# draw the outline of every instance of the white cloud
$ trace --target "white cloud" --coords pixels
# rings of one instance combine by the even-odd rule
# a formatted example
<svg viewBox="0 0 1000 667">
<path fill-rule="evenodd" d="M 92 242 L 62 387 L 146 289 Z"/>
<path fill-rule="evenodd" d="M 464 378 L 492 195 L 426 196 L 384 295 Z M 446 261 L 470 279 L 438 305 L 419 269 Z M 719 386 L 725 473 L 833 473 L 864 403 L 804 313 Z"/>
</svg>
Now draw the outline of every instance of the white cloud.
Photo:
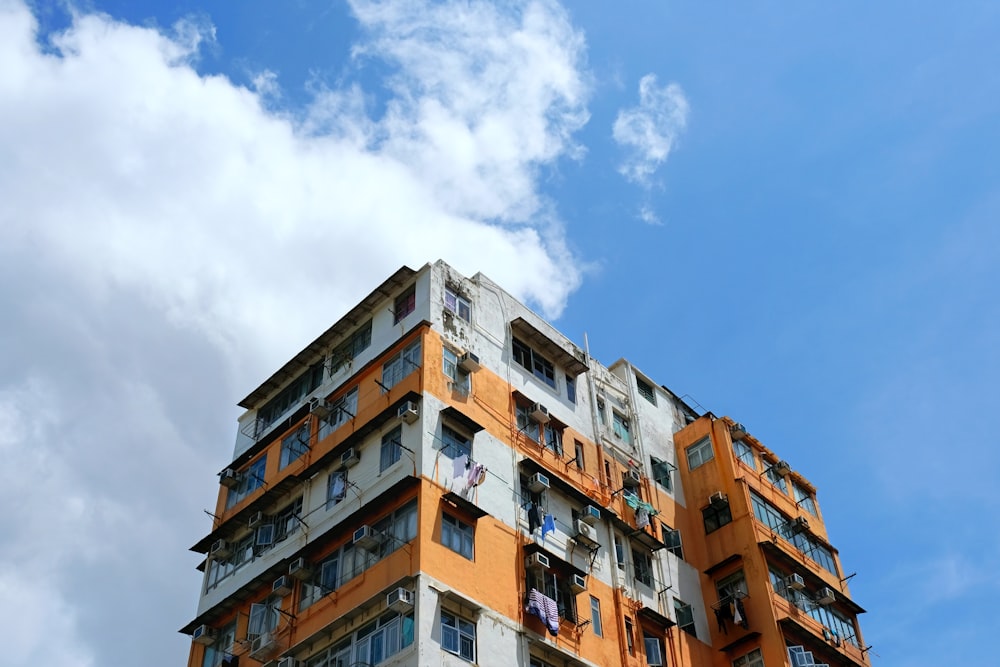
<svg viewBox="0 0 1000 667">
<path fill-rule="evenodd" d="M 0 476 L 0 502 L 8 510 L 0 521 L 0 588 L 5 599 L 34 601 L 0 612 L 0 623 L 19 634 L 12 664 L 116 664 L 122 655 L 156 656 L 166 664 L 181 664 L 189 642 L 172 632 L 193 616 L 198 586 L 197 556 L 185 552 L 210 526 L 201 509 L 210 506 L 216 489 L 211 475 L 232 454 L 234 400 L 404 262 L 415 268 L 440 256 L 468 274 L 481 270 L 554 316 L 581 279 L 558 220 L 537 187 L 541 168 L 580 152 L 571 136 L 587 120 L 588 85 L 581 68 L 585 43 L 558 6 L 542 1 L 496 7 L 484 2 L 352 4 L 365 33 L 354 64 L 383 59 L 393 72 L 384 116 L 372 115 L 368 85 L 349 80 L 343 87 L 319 89 L 307 110 L 281 108 L 280 80 L 264 70 L 250 91 L 221 76 L 202 76 L 191 66 L 215 34 L 204 21 L 182 21 L 169 34 L 91 14 L 78 14 L 69 29 L 40 46 L 32 13 L 22 2 L 0 1 L 0 272 L 0 449 L 6 460 Z M 56 633 L 62 645 L 40 640 Z"/>
<path fill-rule="evenodd" d="M 674 146 L 680 133 L 686 126 L 689 113 L 689 106 L 680 86 L 674 83 L 657 88 L 655 75 L 648 74 L 639 81 L 639 106 L 620 110 L 613 125 L 613 136 L 616 142 L 626 150 L 627 156 L 618 169 L 629 180 L 648 186 L 650 177 L 667 158 Z"/>
<path fill-rule="evenodd" d="M 662 226 L 662 221 L 654 209 L 649 204 L 645 204 L 639 208 L 639 219 L 650 225 L 657 226 Z"/>
</svg>

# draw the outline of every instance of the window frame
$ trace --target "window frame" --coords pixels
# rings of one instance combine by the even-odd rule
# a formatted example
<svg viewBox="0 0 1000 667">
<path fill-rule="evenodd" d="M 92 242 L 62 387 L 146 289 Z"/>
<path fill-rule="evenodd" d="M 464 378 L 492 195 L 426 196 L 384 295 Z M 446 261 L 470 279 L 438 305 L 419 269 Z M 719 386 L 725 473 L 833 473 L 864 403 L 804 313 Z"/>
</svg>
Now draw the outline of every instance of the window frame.
<svg viewBox="0 0 1000 667">
<path fill-rule="evenodd" d="M 692 605 L 681 600 L 673 596 L 673 600 L 675 615 L 675 620 L 679 629 L 697 638 L 695 623 L 694 613 Z"/>
<path fill-rule="evenodd" d="M 442 512 L 441 537 L 441 543 L 449 549 L 473 562 L 474 560 L 475 526 L 447 512 Z"/>
<path fill-rule="evenodd" d="M 591 623 L 595 636 L 603 637 L 603 623 L 601 613 L 600 599 L 590 594 Z"/>
<path fill-rule="evenodd" d="M 283 438 L 282 438 L 279 461 L 279 470 L 282 470 L 292 463 L 300 459 L 310 450 L 311 424 L 311 420 L 306 419 L 303 423 Z"/>
<path fill-rule="evenodd" d="M 415 299 L 416 294 L 415 285 L 412 285 L 394 299 L 393 314 L 394 317 L 393 324 L 399 324 L 407 316 L 415 311 L 416 302 Z"/>
<path fill-rule="evenodd" d="M 472 306 L 471 301 L 460 295 L 457 290 L 446 284 L 443 304 L 445 309 L 451 312 L 457 317 L 467 322 L 471 323 L 471 316 Z"/>
<path fill-rule="evenodd" d="M 671 474 L 674 468 L 673 464 L 650 455 L 650 463 L 652 475 L 655 482 L 668 492 L 673 492 L 672 476 Z"/>
<path fill-rule="evenodd" d="M 397 425 L 393 429 L 382 435 L 380 449 L 380 474 L 383 473 L 397 463 L 398 463 L 402 455 L 402 431 L 401 426 Z"/>
<path fill-rule="evenodd" d="M 476 663 L 476 636 L 477 624 L 449 610 L 442 609 L 440 613 L 441 621 L 441 640 L 440 644 L 443 650 L 470 662 Z M 446 636 L 454 636 L 454 648 L 450 648 L 446 643 Z M 467 656 L 463 651 L 464 645 L 462 639 L 465 639 L 471 649 Z M 449 617 L 452 622 L 450 625 L 446 622 Z"/>
<path fill-rule="evenodd" d="M 554 364 L 520 339 L 512 336 L 512 357 L 514 361 L 528 371 L 535 377 L 553 389 L 557 389 Z"/>
<path fill-rule="evenodd" d="M 641 377 L 635 376 L 636 381 L 637 393 L 653 405 L 657 405 L 656 396 L 656 391 L 653 385 L 640 378 Z"/>
<path fill-rule="evenodd" d="M 685 448 L 685 453 L 689 469 L 692 471 L 714 459 L 714 450 L 710 436 L 706 436 Z"/>
</svg>

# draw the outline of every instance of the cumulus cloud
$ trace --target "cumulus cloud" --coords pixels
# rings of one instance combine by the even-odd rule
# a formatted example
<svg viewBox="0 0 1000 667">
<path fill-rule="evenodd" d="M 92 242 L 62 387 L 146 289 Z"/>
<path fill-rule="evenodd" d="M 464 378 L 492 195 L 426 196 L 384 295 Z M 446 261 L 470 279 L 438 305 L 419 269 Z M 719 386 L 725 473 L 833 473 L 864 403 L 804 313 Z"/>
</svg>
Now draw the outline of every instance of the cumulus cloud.
<svg viewBox="0 0 1000 667">
<path fill-rule="evenodd" d="M 378 115 L 360 76 L 339 87 L 319 87 L 307 109 L 281 108 L 280 78 L 264 70 L 247 89 L 222 76 L 202 76 L 194 66 L 205 43 L 224 50 L 205 20 L 186 20 L 168 31 L 131 25 L 94 13 L 78 13 L 64 32 L 39 36 L 36 19 L 24 2 L 1 0 L 0 10 L 0 262 L 0 403 L 1 501 L 0 592 L 36 606 L 10 605 L 0 612 L 0 624 L 18 631 L 13 664 L 117 664 L 123 656 L 163 655 L 164 664 L 182 664 L 188 643 L 173 632 L 191 618 L 198 584 L 197 557 L 184 552 L 210 525 L 202 512 L 214 499 L 213 472 L 231 456 L 236 399 L 402 263 L 417 267 L 440 256 L 468 274 L 481 270 L 554 317 L 581 279 L 558 219 L 538 188 L 539 173 L 549 164 L 580 154 L 572 136 L 587 120 L 588 83 L 582 67 L 585 43 L 560 7 L 550 2 L 360 2 L 350 4 L 363 32 L 352 61 L 359 73 L 372 61 L 391 72 Z M 57 632 L 62 646 L 38 639 Z"/>
<path fill-rule="evenodd" d="M 674 82 L 658 88 L 655 74 L 647 74 L 639 82 L 639 106 L 620 110 L 613 125 L 613 138 L 626 151 L 626 156 L 619 168 L 620 173 L 629 180 L 648 187 L 652 175 L 665 162 L 687 122 L 689 106 L 680 86 Z"/>
</svg>

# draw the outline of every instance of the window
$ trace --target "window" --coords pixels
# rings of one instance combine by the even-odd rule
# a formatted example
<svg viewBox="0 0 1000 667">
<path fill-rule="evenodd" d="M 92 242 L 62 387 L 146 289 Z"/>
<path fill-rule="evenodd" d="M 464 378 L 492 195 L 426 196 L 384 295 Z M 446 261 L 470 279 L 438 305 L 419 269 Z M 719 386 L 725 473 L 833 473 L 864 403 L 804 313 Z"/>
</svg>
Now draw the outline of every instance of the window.
<svg viewBox="0 0 1000 667">
<path fill-rule="evenodd" d="M 859 648 L 855 624 L 853 620 L 846 617 L 831 607 L 817 604 L 811 594 L 788 587 L 785 582 L 787 574 L 778 570 L 771 566 L 769 572 L 772 588 L 777 593 L 806 613 L 819 623 L 824 626 L 825 632 L 830 635 L 829 639 L 836 638 L 845 641 Z"/>
<path fill-rule="evenodd" d="M 643 551 L 632 549 L 632 558 L 635 572 L 634 573 L 635 579 L 646 586 L 653 587 L 652 560 L 649 554 Z"/>
<path fill-rule="evenodd" d="M 528 437 L 537 442 L 540 440 L 540 425 L 531 416 L 531 406 L 525 405 L 519 403 L 516 407 L 516 419 L 519 432 L 523 433 Z"/>
<path fill-rule="evenodd" d="M 710 506 L 703 509 L 703 521 L 706 535 L 729 523 L 732 521 L 731 510 L 728 502 L 723 506 Z"/>
<path fill-rule="evenodd" d="M 622 440 L 624 444 L 631 444 L 632 440 L 629 421 L 622 415 L 612 409 L 612 418 L 613 420 L 612 429 L 615 436 Z"/>
<path fill-rule="evenodd" d="M 772 484 L 784 493 L 788 494 L 787 484 L 785 478 L 776 471 L 775 467 L 776 463 L 774 462 L 766 462 L 767 467 L 765 471 L 765 475 Z"/>
<path fill-rule="evenodd" d="M 264 481 L 266 466 L 266 456 L 263 456 L 252 463 L 240 476 L 239 481 L 236 485 L 229 489 L 227 496 L 227 509 L 231 508 L 249 495 L 254 491 L 264 485 Z"/>
<path fill-rule="evenodd" d="M 575 453 L 575 457 L 574 461 L 577 468 L 582 470 L 585 466 L 584 455 L 584 446 L 580 441 L 576 440 L 574 441 Z"/>
<path fill-rule="evenodd" d="M 696 633 L 693 610 L 690 604 L 688 604 L 674 597 L 673 600 L 677 626 L 682 630 L 696 637 Z"/>
<path fill-rule="evenodd" d="M 605 404 L 603 400 L 599 398 L 597 401 L 596 409 L 598 413 L 599 422 L 602 426 L 606 426 L 606 411 Z"/>
<path fill-rule="evenodd" d="M 733 449 L 738 460 L 739 460 L 752 469 L 756 469 L 753 449 L 743 441 L 739 440 L 733 442 Z"/>
<path fill-rule="evenodd" d="M 319 433 L 318 438 L 321 440 L 351 419 L 353 419 L 357 413 L 358 399 L 358 388 L 354 387 L 346 393 L 329 403 L 330 413 L 320 420 Z"/>
<path fill-rule="evenodd" d="M 530 572 L 527 577 L 527 585 L 529 589 L 534 588 L 556 602 L 559 618 L 575 624 L 577 619 L 576 612 L 576 595 L 569 586 L 570 575 L 560 570 L 547 570 L 540 573 Z"/>
<path fill-rule="evenodd" d="M 235 621 L 217 632 L 216 639 L 213 644 L 206 646 L 202 663 L 202 667 L 219 667 L 223 659 L 228 655 L 232 655 L 233 644 L 235 643 L 236 624 Z"/>
<path fill-rule="evenodd" d="M 454 430 L 446 425 L 442 425 L 442 446 L 441 450 L 444 455 L 453 459 L 458 458 L 463 455 L 471 456 L 471 443 L 470 439 Z"/>
<path fill-rule="evenodd" d="M 303 503 L 301 495 L 293 501 L 287 506 L 275 514 L 273 521 L 274 529 L 274 541 L 277 542 L 284 540 L 290 535 L 297 531 L 301 522 Z"/>
<path fill-rule="evenodd" d="M 660 639 L 647 632 L 643 632 L 644 645 L 646 657 L 646 664 L 652 667 L 661 667 L 664 665 L 663 654 L 663 645 Z"/>
<path fill-rule="evenodd" d="M 743 570 L 740 570 L 723 578 L 716 582 L 716 587 L 719 601 L 730 601 L 737 598 L 741 598 L 747 596 L 747 586 Z"/>
<path fill-rule="evenodd" d="M 348 482 L 348 474 L 346 470 L 332 471 L 328 476 L 327 485 L 327 497 L 326 508 L 329 509 L 346 498 Z"/>
<path fill-rule="evenodd" d="M 629 617 L 625 617 L 624 621 L 625 625 L 625 631 L 628 651 L 630 655 L 634 655 L 635 648 L 634 647 L 634 631 L 632 622 Z"/>
<path fill-rule="evenodd" d="M 443 649 L 459 656 L 471 662 L 475 662 L 475 647 L 476 625 L 453 614 L 442 610 L 441 615 L 441 644 Z"/>
<path fill-rule="evenodd" d="M 282 469 L 292 462 L 303 456 L 309 449 L 310 427 L 310 422 L 307 420 L 303 425 L 284 438 L 282 442 L 279 469 Z"/>
<path fill-rule="evenodd" d="M 671 474 L 673 467 L 670 463 L 661 460 L 655 457 L 651 457 L 651 468 L 654 480 L 667 491 L 672 491 L 672 479 Z"/>
<path fill-rule="evenodd" d="M 383 661 L 394 655 L 404 648 L 412 644 L 414 636 L 414 617 L 412 613 L 403 616 L 393 613 L 388 613 L 357 631 L 354 646 L 354 663 L 374 665 Z"/>
<path fill-rule="evenodd" d="M 667 551 L 673 554 L 679 558 L 683 559 L 683 551 L 682 547 L 681 534 L 679 530 L 673 529 L 665 524 L 661 523 L 661 528 L 663 537 L 663 541 L 667 546 Z"/>
<path fill-rule="evenodd" d="M 401 427 L 398 426 L 391 431 L 383 436 L 381 441 L 380 462 L 380 473 L 385 471 L 399 460 L 401 456 Z"/>
<path fill-rule="evenodd" d="M 271 596 L 264 601 L 265 602 L 252 604 L 249 616 L 247 639 L 252 640 L 266 633 L 271 633 L 277 626 L 279 618 L 279 611 L 281 603 L 281 598 L 277 596 Z"/>
<path fill-rule="evenodd" d="M 443 347 L 443 372 L 445 376 L 451 379 L 450 389 L 464 395 L 468 395 L 471 383 L 470 375 L 462 370 L 458 365 L 459 358 L 457 353 L 447 347 Z"/>
<path fill-rule="evenodd" d="M 568 374 L 566 376 L 566 383 L 567 397 L 570 402 L 576 404 L 576 379 Z"/>
<path fill-rule="evenodd" d="M 714 459 L 714 454 L 710 438 L 707 437 L 686 448 L 686 452 L 689 468 L 690 470 L 694 470 L 708 461 Z"/>
<path fill-rule="evenodd" d="M 806 532 L 793 530 L 791 521 L 774 506 L 756 493 L 751 491 L 751 504 L 755 518 L 792 544 L 796 549 L 833 574 L 839 576 L 832 552 Z"/>
<path fill-rule="evenodd" d="M 402 294 L 395 299 L 393 311 L 394 315 L 394 324 L 397 324 L 415 310 L 415 286 L 411 286 Z"/>
<path fill-rule="evenodd" d="M 371 345 L 372 322 L 370 320 L 357 330 L 349 337 L 336 347 L 332 351 L 330 358 L 331 375 L 337 372 L 344 366 L 349 364 L 362 352 Z"/>
<path fill-rule="evenodd" d="M 805 509 L 814 516 L 818 516 L 816 505 L 811 493 L 801 486 L 793 481 L 792 485 L 795 498 L 797 505 Z"/>
<path fill-rule="evenodd" d="M 387 391 L 397 384 L 420 366 L 421 358 L 421 342 L 419 338 L 407 346 L 399 353 L 395 355 L 383 365 L 382 384 L 383 391 Z"/>
<path fill-rule="evenodd" d="M 737 658 L 732 662 L 733 667 L 765 667 L 760 648 L 757 648 L 744 655 Z"/>
<path fill-rule="evenodd" d="M 624 570 L 625 568 L 625 557 L 624 548 L 621 539 L 617 533 L 614 536 L 614 543 L 616 562 L 618 568 Z"/>
<path fill-rule="evenodd" d="M 446 287 L 445 292 L 444 304 L 445 308 L 467 322 L 471 322 L 471 305 L 470 301 L 461 296 L 454 290 L 450 287 Z"/>
<path fill-rule="evenodd" d="M 591 614 L 592 628 L 596 636 L 603 636 L 600 600 L 596 597 L 590 595 Z"/>
<path fill-rule="evenodd" d="M 323 378 L 323 361 L 314 364 L 283 389 L 258 410 L 257 416 L 260 429 L 266 428 L 275 422 L 290 409 L 301 402 L 304 397 L 319 387 Z"/>
<path fill-rule="evenodd" d="M 556 387 L 554 367 L 552 363 L 543 357 L 517 338 L 512 338 L 512 350 L 514 361 L 526 369 L 532 372 L 534 376 L 541 380 L 554 389 Z"/>
<path fill-rule="evenodd" d="M 650 384 L 637 377 L 636 378 L 638 394 L 654 405 L 656 405 L 655 389 Z"/>
<path fill-rule="evenodd" d="M 444 545 L 468 559 L 473 560 L 474 527 L 448 514 L 442 513 L 441 541 Z"/>
<path fill-rule="evenodd" d="M 563 452 L 562 439 L 562 430 L 551 421 L 544 425 L 545 443 L 545 447 L 557 455 L 561 457 Z"/>
</svg>

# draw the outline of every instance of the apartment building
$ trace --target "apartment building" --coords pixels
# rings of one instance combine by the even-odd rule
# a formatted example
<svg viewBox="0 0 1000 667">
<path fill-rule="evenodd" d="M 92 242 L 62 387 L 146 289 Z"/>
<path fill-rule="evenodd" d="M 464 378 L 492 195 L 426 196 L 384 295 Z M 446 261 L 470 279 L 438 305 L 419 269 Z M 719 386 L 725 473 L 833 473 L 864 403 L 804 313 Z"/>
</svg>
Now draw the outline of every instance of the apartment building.
<svg viewBox="0 0 1000 667">
<path fill-rule="evenodd" d="M 204 556 L 198 613 L 180 630 L 192 637 L 188 667 L 261 664 L 288 667 L 404 665 L 559 667 L 669 665 L 755 667 L 870 664 L 856 617 L 864 611 L 851 599 L 837 552 L 828 539 L 813 486 L 736 421 L 695 410 L 623 359 L 606 367 L 482 274 L 467 278 L 440 261 L 415 270 L 403 267 L 242 400 L 233 459 L 223 468 L 212 529 L 191 548 Z"/>
</svg>

